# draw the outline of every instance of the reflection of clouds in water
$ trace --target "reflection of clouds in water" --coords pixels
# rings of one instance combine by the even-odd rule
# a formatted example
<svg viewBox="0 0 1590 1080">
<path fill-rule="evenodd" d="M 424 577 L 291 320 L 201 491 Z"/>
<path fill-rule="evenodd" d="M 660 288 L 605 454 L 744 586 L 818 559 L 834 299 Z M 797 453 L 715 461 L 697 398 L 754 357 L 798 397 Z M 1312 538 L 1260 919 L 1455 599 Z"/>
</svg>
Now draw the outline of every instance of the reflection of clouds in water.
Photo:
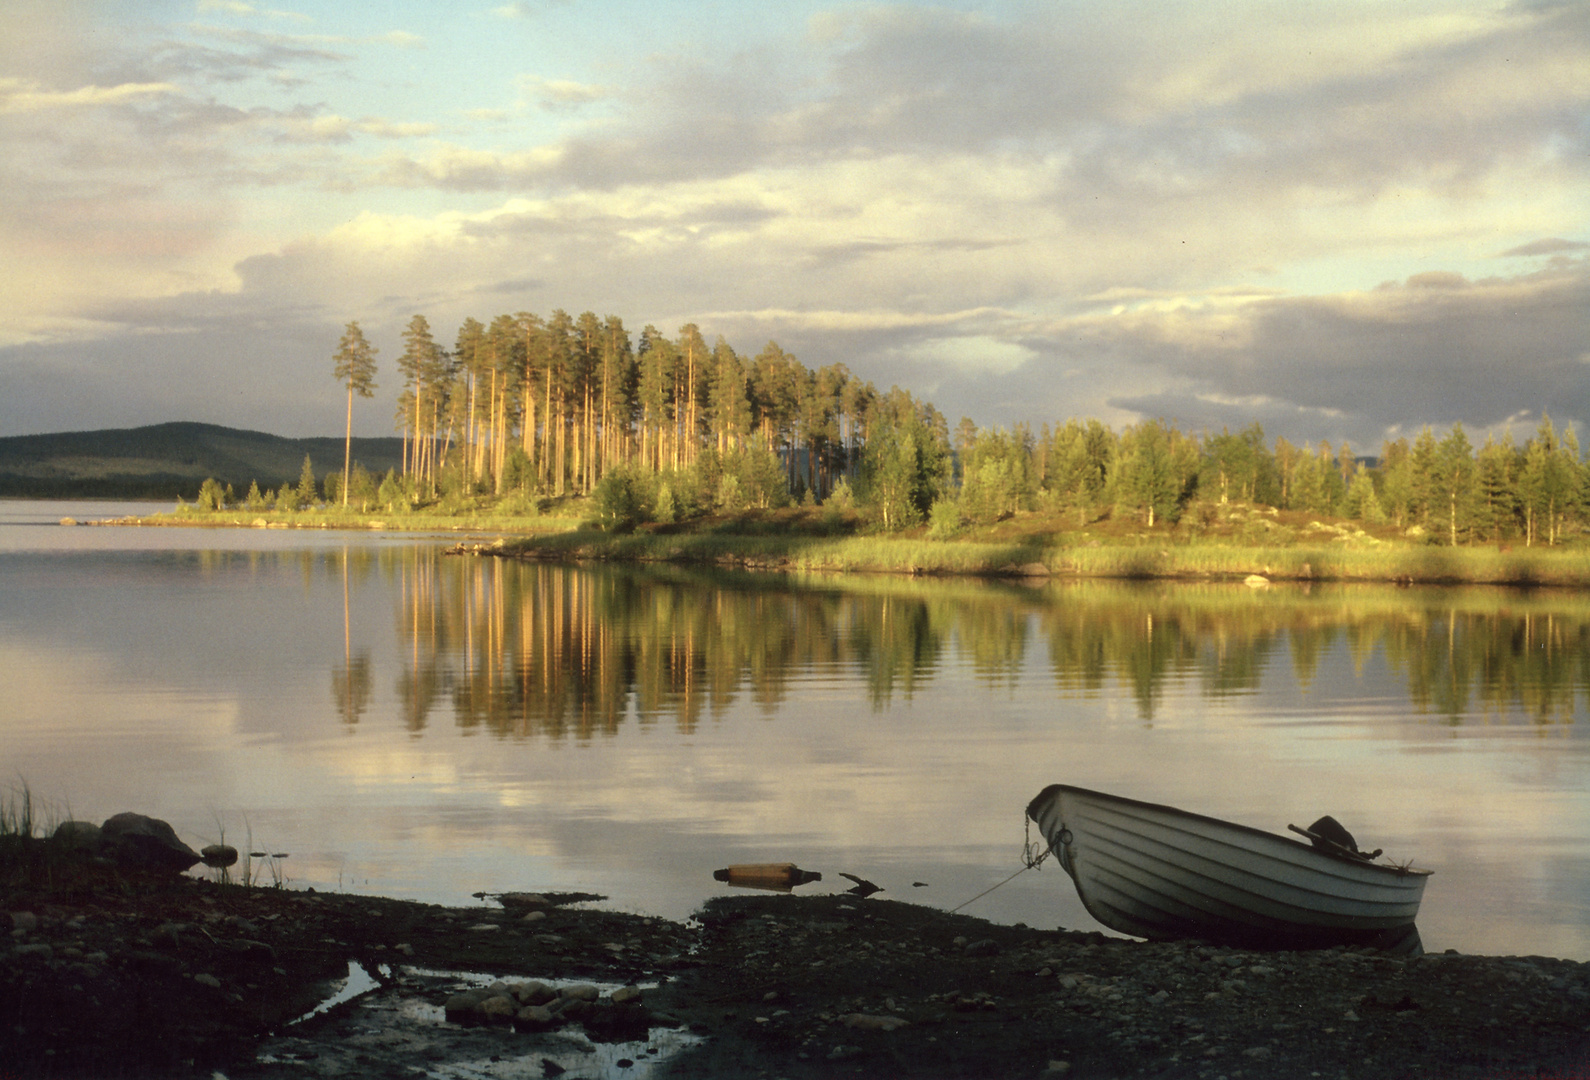
<svg viewBox="0 0 1590 1080">
<path fill-rule="evenodd" d="M 1022 806 L 1042 786 L 1059 780 L 1180 806 L 1278 832 L 1331 812 L 1368 845 L 1436 869 L 1419 924 L 1429 947 L 1590 955 L 1590 933 L 1559 898 L 1590 886 L 1582 829 L 1590 778 L 1581 721 L 1532 724 L 1538 702 L 1582 695 L 1576 600 L 1372 589 L 1249 592 L 1228 586 L 1141 587 L 1091 581 L 1036 589 L 996 583 L 718 577 L 685 571 L 588 570 L 442 557 L 422 544 L 283 551 L 0 560 L 0 654 L 15 674 L 0 710 L 8 770 L 92 818 L 131 808 L 167 817 L 185 836 L 211 838 L 217 821 L 286 852 L 289 882 L 464 903 L 474 890 L 583 889 L 633 909 L 680 917 L 717 890 L 710 871 L 728 863 L 788 859 L 826 874 L 821 891 L 843 887 L 842 870 L 879 882 L 886 898 L 955 907 L 1019 866 Z M 1037 926 L 1090 926 L 1061 874 L 1025 874 L 968 910 Z M 1495 685 L 1471 679 L 1468 711 L 1450 726 L 1433 689 L 1427 706 L 1409 697 L 1445 673 L 1491 671 Z M 1491 659 L 1517 630 L 1551 643 L 1507 668 L 1451 665 L 1454 652 Z M 344 669 L 356 667 L 360 721 L 345 723 Z"/>
</svg>

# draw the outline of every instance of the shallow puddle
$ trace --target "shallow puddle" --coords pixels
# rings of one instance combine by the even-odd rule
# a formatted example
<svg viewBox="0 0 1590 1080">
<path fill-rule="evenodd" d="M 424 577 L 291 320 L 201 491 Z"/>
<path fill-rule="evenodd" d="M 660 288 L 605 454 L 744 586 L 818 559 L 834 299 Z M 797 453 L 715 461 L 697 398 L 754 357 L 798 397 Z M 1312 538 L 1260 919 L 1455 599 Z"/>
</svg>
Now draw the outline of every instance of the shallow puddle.
<svg viewBox="0 0 1590 1080">
<path fill-rule="evenodd" d="M 446 1021 L 441 1002 L 451 993 L 492 984 L 501 975 L 381 965 L 378 979 L 357 962 L 349 961 L 349 975 L 321 1004 L 260 1045 L 250 1077 L 335 1077 L 387 1075 L 445 1080 L 513 1080 L 557 1075 L 608 1080 L 651 1077 L 660 1064 L 702 1041 L 684 1029 L 653 1027 L 644 1041 L 597 1043 L 577 1024 L 549 1032 L 519 1033 L 508 1027 L 462 1026 Z M 620 985 L 576 980 L 539 980 L 554 988 L 583 981 L 608 995 Z"/>
</svg>

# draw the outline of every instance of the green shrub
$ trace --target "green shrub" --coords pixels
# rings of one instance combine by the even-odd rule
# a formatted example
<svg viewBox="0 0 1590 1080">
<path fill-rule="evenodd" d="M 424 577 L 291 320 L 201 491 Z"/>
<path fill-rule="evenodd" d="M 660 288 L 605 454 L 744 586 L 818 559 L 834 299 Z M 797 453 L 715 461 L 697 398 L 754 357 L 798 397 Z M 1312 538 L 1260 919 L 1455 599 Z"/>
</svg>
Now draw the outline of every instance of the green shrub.
<svg viewBox="0 0 1590 1080">
<path fill-rule="evenodd" d="M 630 532 L 641 523 L 653 520 L 654 511 L 650 477 L 638 469 L 626 466 L 610 471 L 599 481 L 593 494 L 596 526 L 608 532 Z"/>
<path fill-rule="evenodd" d="M 929 516 L 929 537 L 938 540 L 948 540 L 960 535 L 963 530 L 963 520 L 959 501 L 949 498 L 940 498 L 933 503 Z"/>
</svg>

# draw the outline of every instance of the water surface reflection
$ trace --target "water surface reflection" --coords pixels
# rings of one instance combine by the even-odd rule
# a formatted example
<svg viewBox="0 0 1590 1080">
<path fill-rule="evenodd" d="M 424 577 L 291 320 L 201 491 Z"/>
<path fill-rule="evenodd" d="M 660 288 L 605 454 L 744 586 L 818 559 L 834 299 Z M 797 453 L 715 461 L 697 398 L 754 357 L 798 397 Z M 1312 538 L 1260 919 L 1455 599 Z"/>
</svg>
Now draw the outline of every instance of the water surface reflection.
<svg viewBox="0 0 1590 1080">
<path fill-rule="evenodd" d="M 1208 700 L 1258 693 L 1266 678 L 1285 676 L 1305 690 L 1319 681 L 1324 658 L 1343 652 L 1357 673 L 1376 658 L 1400 677 L 1412 711 L 1448 724 L 1520 722 L 1546 729 L 1573 725 L 1590 686 L 1590 602 L 1572 594 L 1533 595 L 1492 589 L 1411 590 L 1369 585 L 1255 590 L 1227 584 L 1055 583 L 1041 586 L 890 579 L 783 578 L 672 569 L 591 569 L 441 556 L 429 549 L 343 555 L 343 584 L 380 568 L 402 597 L 397 626 L 410 654 L 399 684 L 411 730 L 422 730 L 439 704 L 450 702 L 455 722 L 509 736 L 613 735 L 631 712 L 645 723 L 666 716 L 684 733 L 744 696 L 775 713 L 794 680 L 842 673 L 863 679 L 871 708 L 882 709 L 930 684 L 953 648 L 978 683 L 994 691 L 1046 667 L 1060 693 L 1098 694 L 1112 684 L 1127 687 L 1142 721 L 1153 724 L 1172 688 L 1191 684 Z"/>
</svg>

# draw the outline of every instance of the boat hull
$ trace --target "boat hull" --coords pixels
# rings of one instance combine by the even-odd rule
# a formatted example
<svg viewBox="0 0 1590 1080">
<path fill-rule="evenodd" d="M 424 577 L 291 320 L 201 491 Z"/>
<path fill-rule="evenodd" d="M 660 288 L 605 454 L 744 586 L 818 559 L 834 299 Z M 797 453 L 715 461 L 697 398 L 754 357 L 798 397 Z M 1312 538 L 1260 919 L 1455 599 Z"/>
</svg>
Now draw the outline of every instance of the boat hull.
<svg viewBox="0 0 1590 1080">
<path fill-rule="evenodd" d="M 1196 939 L 1255 948 L 1315 948 L 1343 944 L 1369 944 L 1405 952 L 1420 951 L 1414 924 L 1429 871 L 1381 865 L 1330 855 L 1290 838 L 1168 807 L 1063 785 L 1051 785 L 1033 799 L 1026 810 L 1073 880 L 1085 908 L 1101 923 L 1124 934 L 1158 940 Z"/>
</svg>

